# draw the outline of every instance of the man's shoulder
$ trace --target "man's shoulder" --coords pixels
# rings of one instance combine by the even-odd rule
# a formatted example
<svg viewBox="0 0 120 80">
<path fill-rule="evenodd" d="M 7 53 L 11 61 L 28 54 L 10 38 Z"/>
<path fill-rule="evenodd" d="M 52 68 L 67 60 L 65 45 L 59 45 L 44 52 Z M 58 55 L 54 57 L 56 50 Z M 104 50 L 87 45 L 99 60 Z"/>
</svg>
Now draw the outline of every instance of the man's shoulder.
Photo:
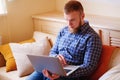
<svg viewBox="0 0 120 80">
<path fill-rule="evenodd" d="M 68 30 L 68 26 L 66 26 L 61 29 L 63 30 Z"/>
<path fill-rule="evenodd" d="M 68 26 L 66 26 L 62 28 L 60 32 L 64 33 L 67 32 L 68 32 Z"/>
</svg>

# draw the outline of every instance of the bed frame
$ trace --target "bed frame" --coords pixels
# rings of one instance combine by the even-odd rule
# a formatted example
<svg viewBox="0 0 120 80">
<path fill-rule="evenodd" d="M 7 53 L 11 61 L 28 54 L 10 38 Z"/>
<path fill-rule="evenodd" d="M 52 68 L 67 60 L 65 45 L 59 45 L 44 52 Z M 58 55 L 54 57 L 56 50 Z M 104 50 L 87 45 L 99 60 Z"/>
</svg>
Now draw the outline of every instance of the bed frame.
<svg viewBox="0 0 120 80">
<path fill-rule="evenodd" d="M 100 17 L 96 16 L 95 17 L 97 21 L 96 22 L 92 16 L 91 14 L 90 16 L 88 16 L 90 23 L 91 26 L 100 36 L 104 45 L 106 45 L 120 47 L 120 26 L 119 26 L 120 24 L 117 22 L 120 20 L 111 19 L 110 17 L 111 21 L 112 22 L 109 22 L 109 18 L 104 17 Z M 57 34 L 60 30 L 62 28 L 66 25 L 66 22 L 63 17 L 62 13 L 58 12 L 48 12 L 50 13 L 39 14 L 41 15 L 36 15 L 32 16 L 33 21 L 34 25 L 34 29 L 35 31 L 39 31 L 55 35 L 57 35 Z M 106 22 L 104 21 L 108 20 L 108 22 Z M 104 20 L 105 18 L 106 20 Z"/>
</svg>

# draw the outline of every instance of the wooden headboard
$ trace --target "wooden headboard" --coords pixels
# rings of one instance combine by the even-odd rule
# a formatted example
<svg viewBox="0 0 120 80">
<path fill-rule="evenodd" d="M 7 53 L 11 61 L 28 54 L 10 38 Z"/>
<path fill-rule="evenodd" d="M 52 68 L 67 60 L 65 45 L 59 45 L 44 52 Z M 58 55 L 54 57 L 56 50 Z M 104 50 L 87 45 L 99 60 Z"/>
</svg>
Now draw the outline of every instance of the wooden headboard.
<svg viewBox="0 0 120 80">
<path fill-rule="evenodd" d="M 118 20 L 111 21 L 105 22 L 103 22 L 110 19 L 108 18 L 98 17 L 97 16 L 95 17 L 99 19 L 95 19 L 97 20 L 96 22 L 93 18 L 92 20 L 93 16 L 92 18 L 91 15 L 87 18 L 89 18 L 88 21 L 90 18 L 90 24 L 92 28 L 93 26 L 93 28 L 100 36 L 102 40 L 103 44 L 107 45 L 112 46 L 120 47 L 120 34 L 119 36 L 120 32 L 120 23 L 117 23 Z M 57 34 L 60 30 L 62 28 L 66 25 L 66 21 L 64 19 L 63 15 L 59 12 L 48 12 L 50 13 L 39 14 L 41 15 L 36 15 L 32 16 L 33 21 L 34 25 L 34 29 L 35 31 L 39 31 L 51 34 L 57 35 Z M 119 26 L 116 26 L 116 24 L 119 25 Z M 101 19 L 103 18 L 103 20 Z M 114 24 L 114 28 L 113 26 Z M 105 19 L 107 20 L 104 20 Z M 108 24 L 110 25 L 107 25 Z"/>
</svg>

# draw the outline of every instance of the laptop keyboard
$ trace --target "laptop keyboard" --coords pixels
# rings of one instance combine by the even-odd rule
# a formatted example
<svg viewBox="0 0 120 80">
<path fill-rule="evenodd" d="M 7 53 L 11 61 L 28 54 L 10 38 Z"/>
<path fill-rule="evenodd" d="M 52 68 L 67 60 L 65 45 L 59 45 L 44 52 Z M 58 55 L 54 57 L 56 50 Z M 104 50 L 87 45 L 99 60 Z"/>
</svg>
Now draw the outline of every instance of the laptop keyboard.
<svg viewBox="0 0 120 80">
<path fill-rule="evenodd" d="M 67 74 L 70 70 L 71 71 L 70 69 L 64 69 Z"/>
</svg>

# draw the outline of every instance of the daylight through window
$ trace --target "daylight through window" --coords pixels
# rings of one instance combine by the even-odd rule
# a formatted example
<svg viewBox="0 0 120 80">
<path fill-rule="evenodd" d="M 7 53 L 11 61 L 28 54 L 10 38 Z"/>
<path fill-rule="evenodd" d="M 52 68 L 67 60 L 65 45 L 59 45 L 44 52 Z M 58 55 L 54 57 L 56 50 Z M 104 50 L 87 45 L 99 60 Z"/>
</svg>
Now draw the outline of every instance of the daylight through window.
<svg viewBox="0 0 120 80">
<path fill-rule="evenodd" d="M 7 12 L 5 0 L 0 0 L 0 14 L 6 14 Z"/>
</svg>

